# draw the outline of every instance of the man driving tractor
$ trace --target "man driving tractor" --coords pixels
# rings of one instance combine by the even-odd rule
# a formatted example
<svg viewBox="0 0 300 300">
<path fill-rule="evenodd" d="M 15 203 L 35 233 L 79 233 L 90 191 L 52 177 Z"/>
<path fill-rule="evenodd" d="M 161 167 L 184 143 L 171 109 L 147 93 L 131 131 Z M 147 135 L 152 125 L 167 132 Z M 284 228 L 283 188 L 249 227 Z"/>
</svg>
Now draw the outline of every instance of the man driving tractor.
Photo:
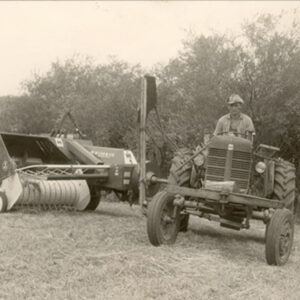
<svg viewBox="0 0 300 300">
<path fill-rule="evenodd" d="M 214 130 L 214 135 L 221 135 L 226 134 L 233 135 L 245 138 L 252 140 L 252 136 L 255 132 L 254 126 L 252 121 L 250 117 L 245 114 L 241 113 L 242 105 L 244 103 L 243 99 L 237 94 L 232 94 L 226 101 L 229 110 L 229 114 L 224 115 L 218 120 L 215 131 Z"/>
</svg>

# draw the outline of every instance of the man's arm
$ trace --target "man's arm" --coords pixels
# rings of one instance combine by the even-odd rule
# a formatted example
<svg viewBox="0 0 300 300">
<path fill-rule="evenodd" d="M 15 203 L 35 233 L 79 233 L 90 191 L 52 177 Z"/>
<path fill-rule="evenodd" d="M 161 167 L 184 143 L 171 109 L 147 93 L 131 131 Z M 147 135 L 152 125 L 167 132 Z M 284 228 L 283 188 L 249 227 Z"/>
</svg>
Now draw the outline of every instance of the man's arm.
<svg viewBox="0 0 300 300">
<path fill-rule="evenodd" d="M 249 139 L 252 143 L 255 135 L 255 130 L 252 119 L 248 116 L 246 116 L 245 121 L 246 121 L 245 124 L 245 138 Z"/>
<path fill-rule="evenodd" d="M 255 133 L 255 130 L 253 122 L 251 118 L 249 116 L 248 118 L 247 127 L 247 131 L 250 132 Z"/>
<path fill-rule="evenodd" d="M 221 119 L 219 119 L 216 125 L 216 126 L 215 130 L 213 134 L 214 136 L 219 134 L 223 132 L 222 127 L 222 123 Z"/>
</svg>

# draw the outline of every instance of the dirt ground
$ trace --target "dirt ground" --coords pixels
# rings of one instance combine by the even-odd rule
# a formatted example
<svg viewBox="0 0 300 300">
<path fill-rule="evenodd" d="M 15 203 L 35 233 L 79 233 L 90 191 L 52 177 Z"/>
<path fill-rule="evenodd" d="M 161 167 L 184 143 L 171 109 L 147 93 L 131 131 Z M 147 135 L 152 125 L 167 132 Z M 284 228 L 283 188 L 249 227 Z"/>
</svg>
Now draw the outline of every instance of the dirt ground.
<svg viewBox="0 0 300 300">
<path fill-rule="evenodd" d="M 150 245 L 146 232 L 146 218 L 141 215 L 138 207 L 131 208 L 126 204 L 101 202 L 98 210 L 92 213 L 83 213 L 63 211 L 49 211 L 23 210 L 2 214 L 0 220 L 0 299 L 156 299 L 300 299 L 300 224 L 296 225 L 294 245 L 289 262 L 283 267 L 268 266 L 265 261 L 264 252 L 264 225 L 255 221 L 251 230 L 238 232 L 220 228 L 218 224 L 192 217 L 188 232 L 179 234 L 176 244 L 172 246 L 154 247 Z"/>
</svg>

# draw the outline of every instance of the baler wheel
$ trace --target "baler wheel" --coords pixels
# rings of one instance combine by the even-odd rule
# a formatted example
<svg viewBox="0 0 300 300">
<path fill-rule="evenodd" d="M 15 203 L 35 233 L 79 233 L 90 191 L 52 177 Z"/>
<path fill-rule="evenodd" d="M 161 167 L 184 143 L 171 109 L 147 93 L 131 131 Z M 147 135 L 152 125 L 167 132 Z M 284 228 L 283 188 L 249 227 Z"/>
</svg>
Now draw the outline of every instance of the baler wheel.
<svg viewBox="0 0 300 300">
<path fill-rule="evenodd" d="M 7 210 L 8 201 L 7 198 L 6 194 L 4 192 L 0 191 L 0 213 L 6 212 Z"/>
<path fill-rule="evenodd" d="M 96 209 L 98 206 L 100 202 L 100 196 L 97 197 L 93 196 L 95 197 L 91 197 L 91 199 L 89 203 L 85 209 L 87 211 L 92 211 L 96 210 Z"/>
<path fill-rule="evenodd" d="M 290 255 L 292 247 L 293 242 L 294 228 L 293 213 L 289 210 L 285 208 L 281 209 L 277 209 L 274 213 L 266 229 L 266 260 L 269 265 L 284 265 L 287 261 Z"/>
<path fill-rule="evenodd" d="M 89 187 L 90 189 L 91 198 L 89 203 L 85 209 L 85 211 L 95 211 L 98 206 L 100 202 L 101 198 L 101 194 L 99 190 L 98 190 L 94 187 Z"/>
<path fill-rule="evenodd" d="M 160 191 L 155 195 L 150 203 L 148 211 L 147 225 L 147 229 L 148 237 L 152 245 L 157 246 L 164 244 L 171 244 L 175 243 L 179 229 L 180 223 L 180 219 L 179 208 L 177 210 L 173 204 L 174 196 L 169 194 L 165 191 Z"/>
</svg>

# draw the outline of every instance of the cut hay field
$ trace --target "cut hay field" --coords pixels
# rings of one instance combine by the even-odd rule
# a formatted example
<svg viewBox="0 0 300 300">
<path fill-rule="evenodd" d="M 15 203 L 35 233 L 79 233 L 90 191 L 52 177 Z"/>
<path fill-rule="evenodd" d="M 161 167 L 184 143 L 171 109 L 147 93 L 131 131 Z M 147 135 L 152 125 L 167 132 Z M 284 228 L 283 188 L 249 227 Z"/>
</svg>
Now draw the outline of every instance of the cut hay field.
<svg viewBox="0 0 300 300">
<path fill-rule="evenodd" d="M 284 267 L 271 267 L 266 264 L 264 256 L 264 228 L 262 223 L 255 223 L 251 230 L 238 232 L 220 228 L 217 224 L 192 217 L 188 232 L 179 234 L 176 245 L 156 248 L 149 244 L 146 232 L 146 218 L 140 214 L 138 206 L 131 208 L 126 204 L 102 202 L 97 211 L 90 213 L 82 213 L 62 211 L 17 211 L 0 215 L 0 299 L 156 299 L 300 299 L 300 225 L 296 226 L 294 246 L 289 262 Z"/>
</svg>

